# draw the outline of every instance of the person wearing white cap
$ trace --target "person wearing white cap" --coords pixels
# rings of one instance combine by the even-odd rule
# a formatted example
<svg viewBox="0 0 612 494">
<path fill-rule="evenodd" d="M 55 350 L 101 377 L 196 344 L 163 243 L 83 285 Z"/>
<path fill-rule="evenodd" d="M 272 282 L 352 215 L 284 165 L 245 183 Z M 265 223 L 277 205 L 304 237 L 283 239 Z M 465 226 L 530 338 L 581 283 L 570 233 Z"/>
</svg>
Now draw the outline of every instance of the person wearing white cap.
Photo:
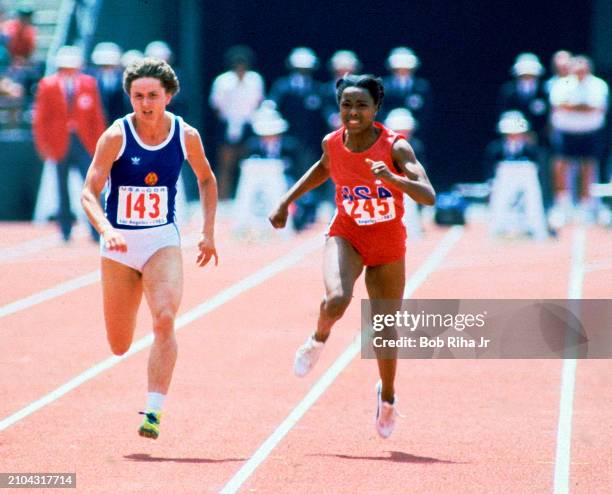
<svg viewBox="0 0 612 494">
<path fill-rule="evenodd" d="M 288 122 L 293 134 L 301 143 L 305 152 L 314 157 L 320 150 L 320 140 L 325 131 L 322 115 L 321 85 L 313 76 L 319 65 L 319 60 L 314 51 L 306 47 L 297 47 L 291 51 L 287 58 L 286 64 L 290 72 L 289 75 L 277 79 L 272 85 L 269 96 L 277 105 L 278 110 Z M 307 158 L 307 163 L 313 160 Z"/>
<path fill-rule="evenodd" d="M 538 57 L 532 53 L 522 53 L 517 56 L 511 70 L 514 79 L 502 85 L 498 99 L 498 114 L 512 110 L 520 111 L 529 122 L 533 131 L 537 134 L 540 145 L 546 145 L 546 127 L 548 111 L 548 101 L 545 86 L 541 80 L 544 69 Z"/>
<path fill-rule="evenodd" d="M 413 149 L 415 155 L 419 157 L 419 162 L 426 168 L 425 148 L 421 140 L 413 135 L 417 127 L 417 123 L 410 111 L 404 108 L 396 108 L 391 110 L 384 121 L 384 126 L 405 137 Z M 420 209 L 416 202 L 407 196 L 404 196 L 404 209 L 405 209 L 403 221 L 406 226 L 408 238 L 412 239 L 421 238 L 423 235 L 423 229 L 421 220 Z"/>
<path fill-rule="evenodd" d="M 58 220 L 64 241 L 69 241 L 72 229 L 72 214 L 69 195 L 68 182 L 69 169 L 74 166 L 84 177 L 95 149 L 97 140 L 104 131 L 106 124 L 99 91 L 95 78 L 81 72 L 83 61 L 82 50 L 75 46 L 63 46 L 58 50 L 55 61 L 58 72 L 40 80 L 35 97 L 33 116 L 33 131 L 35 147 L 42 158 L 56 163 L 60 203 L 58 214 Z M 92 228 L 92 237 L 97 240 L 97 232 Z"/>
<path fill-rule="evenodd" d="M 379 117 L 383 121 L 391 109 L 403 107 L 410 110 L 415 119 L 419 122 L 419 135 L 427 142 L 427 134 L 431 127 L 433 96 L 430 83 L 426 80 L 414 75 L 416 70 L 420 65 L 420 60 L 411 48 L 403 47 L 396 47 L 390 51 L 386 64 L 391 74 L 383 79 L 385 90 L 385 106 Z"/>
<path fill-rule="evenodd" d="M 333 54 L 328 63 L 328 68 L 332 76 L 332 80 L 322 84 L 321 87 L 323 117 L 327 125 L 328 131 L 333 131 L 339 128 L 341 124 L 336 97 L 336 82 L 345 75 L 354 74 L 359 72 L 361 67 L 361 63 L 355 52 L 348 50 L 338 50 Z"/>
<path fill-rule="evenodd" d="M 124 52 L 120 59 L 121 65 L 124 69 L 128 67 L 134 63 L 144 58 L 145 56 L 143 52 L 139 50 L 135 49 L 131 49 Z"/>
<path fill-rule="evenodd" d="M 110 42 L 100 42 L 94 48 L 92 52 L 91 59 L 93 66 L 88 72 L 96 78 L 100 91 L 103 105 L 107 119 L 107 121 L 111 122 L 124 115 L 127 110 L 126 104 L 126 100 L 122 84 L 122 76 L 123 70 L 121 66 L 121 60 L 122 52 L 120 47 L 116 43 Z"/>
<path fill-rule="evenodd" d="M 507 234 L 528 233 L 538 240 L 547 238 L 548 232 L 539 177 L 539 165 L 541 153 L 530 134 L 530 123 L 519 111 L 509 111 L 502 114 L 498 122 L 497 129 L 501 138 L 490 143 L 486 151 L 486 166 L 495 171 L 490 199 L 490 230 L 494 235 Z M 524 214 L 519 213 L 523 210 Z"/>
<path fill-rule="evenodd" d="M 320 140 L 328 129 L 323 117 L 322 84 L 314 78 L 314 74 L 319 66 L 319 59 L 312 49 L 305 47 L 297 47 L 290 52 L 286 61 L 286 65 L 290 72 L 287 76 L 277 79 L 272 85 L 269 96 L 277 105 L 278 110 L 288 122 L 293 136 L 299 141 L 302 152 L 302 158 L 297 166 L 303 165 L 304 169 L 296 171 L 300 177 L 307 168 L 308 164 L 313 162 L 320 153 Z M 306 217 L 303 223 L 308 224 L 314 221 L 316 216 L 316 206 L 314 202 L 305 213 Z M 325 190 L 321 188 L 316 194 L 326 195 Z"/>
<path fill-rule="evenodd" d="M 262 159 L 282 160 L 284 164 L 284 173 L 287 181 L 291 183 L 300 178 L 303 169 L 308 165 L 304 163 L 299 141 L 287 132 L 290 128 L 289 124 L 275 108 L 275 103 L 269 100 L 263 102 L 260 108 L 253 114 L 251 126 L 255 135 L 247 140 L 247 155 L 249 159 L 255 158 Z M 313 220 L 311 213 L 316 205 L 316 197 L 314 193 L 310 192 L 301 197 L 295 204 L 296 207 L 292 217 L 294 229 L 299 231 L 307 227 Z"/>
<path fill-rule="evenodd" d="M 172 49 L 170 47 L 165 41 L 156 40 L 149 43 L 145 48 L 144 53 L 145 57 L 156 58 L 164 61 L 168 63 L 172 63 L 173 55 Z"/>
</svg>

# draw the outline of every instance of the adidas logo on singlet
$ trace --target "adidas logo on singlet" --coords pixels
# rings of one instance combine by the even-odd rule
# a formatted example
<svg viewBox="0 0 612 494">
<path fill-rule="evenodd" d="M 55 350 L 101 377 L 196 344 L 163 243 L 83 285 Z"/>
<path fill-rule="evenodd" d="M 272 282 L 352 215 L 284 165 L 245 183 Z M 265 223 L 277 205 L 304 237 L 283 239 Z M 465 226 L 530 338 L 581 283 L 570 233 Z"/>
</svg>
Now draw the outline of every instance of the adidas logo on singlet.
<svg viewBox="0 0 612 494">
<path fill-rule="evenodd" d="M 139 165 L 140 163 L 140 157 L 131 157 L 131 161 L 133 165 Z"/>
</svg>

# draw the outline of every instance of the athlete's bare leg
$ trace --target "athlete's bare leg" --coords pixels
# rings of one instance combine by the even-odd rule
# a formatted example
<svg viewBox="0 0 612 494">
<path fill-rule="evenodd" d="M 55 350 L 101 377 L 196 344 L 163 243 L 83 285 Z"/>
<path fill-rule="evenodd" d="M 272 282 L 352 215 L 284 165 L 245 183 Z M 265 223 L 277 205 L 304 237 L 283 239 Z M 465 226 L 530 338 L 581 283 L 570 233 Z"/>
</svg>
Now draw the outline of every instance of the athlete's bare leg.
<svg viewBox="0 0 612 494">
<path fill-rule="evenodd" d="M 103 293 L 103 302 L 107 336 L 112 352 L 116 355 L 122 355 L 129 349 L 132 342 L 136 321 L 137 312 L 142 298 L 143 289 L 142 276 L 137 270 L 102 256 L 101 261 L 101 273 Z"/>
<path fill-rule="evenodd" d="M 148 372 L 148 391 L 167 395 L 177 356 L 177 344 L 174 331 L 175 318 L 181 301 L 183 281 L 181 252 L 179 247 L 166 247 L 159 250 L 148 260 L 143 269 L 143 281 L 144 291 L 153 319 L 154 341 L 149 355 Z"/>
<path fill-rule="evenodd" d="M 401 308 L 401 302 L 405 287 L 405 261 L 403 258 L 399 260 L 391 263 L 373 267 L 366 268 L 365 281 L 371 303 L 373 313 L 383 310 L 387 312 L 393 313 Z M 396 366 L 397 360 L 394 355 L 391 359 L 387 353 L 384 358 L 380 357 L 377 359 L 380 377 L 382 382 L 381 399 L 390 402 L 394 397 L 394 382 L 396 371 Z M 376 300 L 385 300 L 385 304 L 378 308 Z"/>
<path fill-rule="evenodd" d="M 324 274 L 325 296 L 321 303 L 315 339 L 321 342 L 325 342 L 329 336 L 333 324 L 342 317 L 351 301 L 355 282 L 363 270 L 363 262 L 361 257 L 346 239 L 334 236 L 327 239 L 325 244 L 323 268 Z"/>
</svg>

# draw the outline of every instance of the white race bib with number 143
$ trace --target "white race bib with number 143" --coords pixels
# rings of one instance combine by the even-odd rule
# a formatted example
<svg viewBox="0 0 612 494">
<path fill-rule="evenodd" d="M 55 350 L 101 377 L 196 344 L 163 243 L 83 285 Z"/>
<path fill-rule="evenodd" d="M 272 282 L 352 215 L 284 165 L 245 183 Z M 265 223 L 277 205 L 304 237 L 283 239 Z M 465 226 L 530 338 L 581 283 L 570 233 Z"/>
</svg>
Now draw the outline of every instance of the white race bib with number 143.
<svg viewBox="0 0 612 494">
<path fill-rule="evenodd" d="M 121 225 L 136 226 L 150 226 L 163 225 L 167 223 L 168 205 L 168 192 L 167 187 L 148 187 L 120 186 L 119 189 L 117 219 L 117 223 Z"/>
</svg>

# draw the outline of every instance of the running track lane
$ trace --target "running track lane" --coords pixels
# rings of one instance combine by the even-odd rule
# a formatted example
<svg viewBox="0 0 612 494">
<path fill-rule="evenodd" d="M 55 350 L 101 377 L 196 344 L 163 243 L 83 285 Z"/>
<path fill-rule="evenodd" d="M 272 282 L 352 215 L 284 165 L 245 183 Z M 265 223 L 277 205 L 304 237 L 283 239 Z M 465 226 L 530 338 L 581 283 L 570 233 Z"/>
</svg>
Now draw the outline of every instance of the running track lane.
<svg viewBox="0 0 612 494">
<path fill-rule="evenodd" d="M 612 492 L 612 422 L 611 418 L 612 402 L 612 359 L 582 360 L 577 361 L 569 479 L 570 492 L 578 494 Z M 594 228 L 587 232 L 586 261 L 582 294 L 582 298 L 601 298 L 612 299 L 612 290 L 610 282 L 612 278 L 612 242 L 610 230 Z"/>
<path fill-rule="evenodd" d="M 5 417 L 77 375 L 92 365 L 109 357 L 109 350 L 106 341 L 103 320 L 101 290 L 99 283 L 94 283 L 78 290 L 0 319 L 0 333 L 5 341 L 10 342 L 12 351 L 0 354 L 0 381 L 3 398 L 0 402 L 0 417 Z M 180 313 L 185 312 L 275 260 L 310 238 L 320 238 L 320 234 L 314 233 L 286 242 L 255 246 L 245 250 L 244 245 L 229 242 L 227 238 L 218 242 L 221 264 L 216 268 L 209 266 L 200 269 L 195 266 L 196 250 L 195 245 L 184 250 L 184 262 L 185 288 Z M 151 318 L 144 300 L 139 315 L 134 340 L 138 340 L 150 332 Z M 65 271 L 64 276 L 75 274 L 70 268 L 68 259 L 63 262 Z M 95 246 L 89 246 L 89 255 L 97 262 L 98 255 Z M 44 271 L 46 264 L 37 265 L 39 276 L 45 278 Z M 70 358 L 62 358 L 66 348 L 70 348 Z"/>
<path fill-rule="evenodd" d="M 400 361 L 396 391 L 400 409 L 408 418 L 399 420 L 393 436 L 386 441 L 378 438 L 373 425 L 375 406 L 374 385 L 376 381 L 375 362 L 357 358 L 245 484 L 239 492 L 268 492 L 302 494 L 315 492 L 339 494 L 379 492 L 384 493 L 487 493 L 508 492 L 535 493 L 552 492 L 553 466 L 559 403 L 560 360 L 449 361 Z M 414 296 L 420 298 L 466 298 L 515 297 L 520 290 L 520 297 L 566 297 L 571 249 L 571 235 L 564 235 L 560 241 L 538 245 L 531 242 L 503 242 L 489 239 L 483 227 L 471 226 L 469 231 Z"/>
<path fill-rule="evenodd" d="M 294 351 L 312 328 L 321 291 L 320 257 L 319 253 L 308 256 L 299 265 L 244 294 L 227 305 L 205 316 L 179 335 L 180 356 L 166 413 L 163 436 L 156 442 L 139 439 L 135 433 L 139 418 L 134 412 L 142 407 L 144 398 L 146 354 L 141 352 L 80 387 L 53 404 L 17 423 L 4 432 L 1 440 L 7 470 L 77 471 L 81 492 L 195 492 L 217 492 L 235 469 L 305 393 L 309 385 L 307 381 L 296 382 L 291 373 L 291 362 Z M 357 311 L 352 320 L 347 318 L 343 337 L 338 337 L 321 362 L 320 373 L 352 338 L 359 322 Z M 267 310 L 276 297 L 288 301 L 287 288 L 300 286 L 291 297 L 291 304 L 280 304 L 276 310 Z M 422 243 L 423 257 L 430 244 Z M 192 283 L 189 291 L 198 290 Z"/>
<path fill-rule="evenodd" d="M 74 458 L 74 465 L 79 467 L 79 472 L 84 473 L 79 478 L 87 480 L 87 476 L 82 476 L 93 470 L 93 478 L 96 478 L 96 472 L 103 485 L 114 489 L 116 492 L 164 492 L 161 486 L 166 486 L 165 492 L 215 492 L 218 488 L 220 471 L 226 472 L 225 478 L 240 465 L 239 459 L 249 455 L 249 450 L 240 446 L 245 439 L 231 439 L 222 443 L 221 447 L 214 448 L 219 445 L 218 437 L 228 439 L 224 435 L 229 427 L 235 427 L 237 415 L 240 423 L 247 422 L 250 427 L 242 432 L 246 438 L 253 433 L 250 429 L 260 424 L 258 420 L 245 420 L 244 417 L 250 415 L 249 401 L 253 400 L 254 390 L 250 386 L 258 386 L 256 377 L 246 374 L 242 365 L 239 365 L 239 369 L 229 369 L 229 376 L 227 367 L 227 359 L 211 358 L 211 365 L 217 365 L 214 375 L 206 370 L 207 361 L 203 361 L 201 341 L 194 342 L 193 347 L 190 345 L 184 350 L 185 345 L 181 343 L 187 336 L 193 334 L 190 331 L 180 335 L 181 356 L 179 360 L 181 366 L 186 352 L 194 352 L 195 361 L 193 364 L 184 364 L 192 370 L 189 383 L 183 383 L 183 389 L 191 395 L 195 394 L 196 396 L 190 397 L 192 403 L 195 401 L 195 406 L 190 410 L 187 409 L 190 399 L 181 400 L 179 405 L 174 398 L 169 402 L 168 413 L 173 415 L 168 425 L 170 428 L 176 425 L 175 413 L 178 406 L 184 414 L 181 416 L 187 422 L 193 421 L 193 410 L 198 410 L 198 416 L 201 416 L 202 433 L 210 431 L 209 425 L 206 424 L 206 417 L 209 414 L 214 417 L 213 425 L 217 424 L 219 427 L 213 427 L 210 436 L 212 439 L 204 445 L 201 440 L 197 445 L 196 454 L 189 456 L 189 448 L 186 448 L 183 442 L 174 442 L 171 450 L 166 447 L 168 443 L 162 443 L 163 438 L 157 443 L 140 443 L 133 436 L 134 427 L 126 418 L 134 408 L 129 406 L 129 403 L 113 403 L 121 409 L 119 414 L 91 413 L 91 402 L 102 409 L 109 406 L 108 396 L 132 397 L 131 402 L 136 407 L 141 406 L 142 400 L 133 398 L 136 389 L 144 387 L 143 362 L 141 361 L 139 365 L 133 364 L 133 375 L 139 375 L 142 379 L 138 385 L 130 384 L 131 374 L 128 377 L 129 382 L 123 385 L 124 375 L 98 380 L 110 381 L 102 393 L 98 391 L 91 395 L 85 394 L 81 400 L 72 401 L 73 395 L 70 395 L 48 409 L 49 412 L 45 412 L 46 421 L 42 421 L 43 431 L 40 430 L 40 423 L 32 423 L 32 420 L 41 420 L 35 416 L 28 419 L 27 435 L 14 437 L 7 434 L 12 434 L 14 429 L 10 429 L 0 436 L 0 448 L 7 444 L 6 440 L 8 437 L 9 443 L 18 442 L 22 447 L 31 450 L 34 443 L 39 447 L 40 437 L 50 438 L 44 443 L 44 451 L 59 455 L 56 471 L 64 470 L 69 459 Z M 413 463 L 418 467 L 420 465 L 424 472 L 421 473 L 425 475 L 432 470 L 427 468 L 428 463 L 435 465 L 442 462 L 437 462 L 435 457 L 403 457 L 397 453 L 387 453 L 386 455 L 382 451 L 381 444 L 383 447 L 390 444 L 389 442 L 381 442 L 375 437 L 371 439 L 377 441 L 374 444 L 377 455 L 372 455 L 381 458 L 368 460 L 370 468 L 366 475 L 359 475 L 360 469 L 356 470 L 359 480 L 353 483 L 354 490 L 350 492 L 358 492 L 357 486 L 368 485 L 368 477 L 372 477 L 374 482 L 379 476 L 375 472 L 378 472 L 381 464 L 388 464 L 397 462 L 406 474 L 406 463 Z M 270 393 L 258 393 L 256 399 L 262 402 L 255 406 L 256 409 L 255 415 L 261 420 L 261 426 L 270 427 L 270 409 L 273 411 L 278 407 L 287 406 L 290 407 L 293 404 L 285 401 L 282 393 L 285 390 L 287 395 L 293 393 L 290 398 L 299 399 L 305 391 L 300 387 L 300 392 L 296 393 L 295 386 L 301 386 L 305 381 L 298 380 L 300 384 L 294 378 L 288 381 L 288 385 L 283 388 L 284 381 L 279 385 L 277 379 L 267 389 Z M 303 340 L 304 320 L 309 307 L 312 306 L 311 300 L 303 306 L 296 302 L 292 308 L 295 311 L 304 310 L 295 324 L 302 327 L 299 330 L 289 330 L 285 329 L 292 324 L 293 316 L 288 316 L 288 319 L 262 321 L 280 332 L 287 332 L 287 338 L 293 338 L 289 352 L 289 362 L 283 362 L 281 372 L 285 372 L 288 365 L 290 369 L 290 359 L 296 346 Z M 344 411 L 355 412 L 355 404 L 363 405 L 363 416 L 358 425 L 362 426 L 364 422 L 371 432 L 373 429 L 371 424 L 372 390 L 364 389 L 363 383 L 358 383 L 355 390 L 348 390 L 344 397 Z M 302 296 L 307 299 L 311 290 L 308 289 L 308 279 L 311 279 L 312 274 L 318 275 L 312 282 L 317 288 L 315 297 L 320 295 L 320 259 L 315 256 L 317 262 L 300 269 L 300 283 L 299 297 L 296 300 L 302 300 Z M 59 431 L 59 424 L 52 422 L 58 419 L 54 408 L 70 398 L 71 407 L 66 422 L 74 425 L 73 443 L 66 445 L 63 441 L 62 433 L 71 436 Z M 323 452 L 332 456 L 324 457 L 326 460 L 318 472 L 327 472 L 331 463 L 351 463 L 347 468 L 350 468 L 363 459 L 350 457 L 356 456 L 354 451 L 336 453 L 329 453 L 331 441 L 328 440 Z M 262 351 L 259 346 L 244 350 L 245 354 L 239 354 L 239 363 L 249 362 L 249 358 L 254 352 L 256 365 L 253 368 L 261 368 L 261 354 L 281 355 L 276 353 L 278 335 L 268 340 L 269 345 Z M 336 331 L 318 370 L 325 368 L 351 339 L 343 339 L 343 330 Z M 144 444 L 153 448 L 147 453 L 138 453 L 123 460 L 136 464 L 138 468 L 125 467 L 119 456 L 123 446 Z M 275 492 L 300 492 L 296 480 L 299 479 L 300 469 L 291 470 L 284 483 L 277 481 Z M 321 409 L 329 413 L 323 413 L 326 421 L 329 417 L 341 417 L 331 425 L 335 434 L 340 421 L 346 422 L 346 414 L 337 414 L 333 407 L 329 410 L 323 400 L 315 405 L 315 409 Z M 463 270 L 470 270 L 469 259 L 464 258 L 452 259 L 448 262 L 455 271 L 454 276 L 461 275 L 458 279 L 460 282 L 464 277 Z M 33 465 L 41 465 L 45 463 L 37 463 L 36 458 L 43 458 L 37 454 L 22 455 L 21 467 L 19 470 L 24 471 Z M 113 430 L 111 435 L 104 432 L 96 437 L 94 425 L 100 421 L 106 428 L 116 425 L 120 430 Z M 448 401 L 446 396 L 440 396 L 440 402 L 436 407 L 441 410 L 440 415 L 448 420 Z M 219 454 L 223 451 L 224 444 L 231 443 L 243 456 L 232 456 Z M 346 444 L 347 438 L 355 435 L 355 429 L 360 427 L 350 423 L 346 424 L 347 435 L 340 438 L 342 444 Z M 95 443 L 103 440 L 104 446 L 96 452 L 95 447 L 89 448 L 80 442 L 89 440 L 91 433 L 91 441 Z M 452 377 L 457 380 L 447 386 L 454 392 L 463 386 L 462 377 L 459 375 Z M 220 387 L 219 393 L 208 394 L 201 382 L 213 384 Z M 415 392 L 412 385 L 406 387 L 408 389 L 400 390 L 400 397 L 410 396 L 412 394 L 420 398 L 421 395 Z M 265 368 L 266 374 L 269 371 L 274 375 L 279 375 L 279 366 L 275 358 L 270 366 Z M 501 259 L 494 256 L 485 258 L 490 266 L 498 267 L 503 264 Z M 73 450 L 81 448 L 79 452 L 84 453 L 83 449 L 93 451 L 94 458 L 88 460 Z M 228 326 L 228 317 L 220 312 L 215 315 L 219 317 L 219 324 Z M 183 435 L 182 439 L 187 438 L 187 442 L 193 435 L 188 427 L 185 431 L 173 431 Z M 439 447 L 439 437 L 436 437 L 435 429 L 432 434 L 432 448 Z M 296 286 L 297 282 L 289 276 L 289 280 L 281 280 L 286 286 Z M 252 301 L 248 296 L 241 307 L 247 310 L 252 306 Z M 84 490 L 78 490 L 84 492 L 95 492 L 87 489 L 91 484 L 79 484 Z M 217 420 L 219 414 L 230 414 L 226 421 Z M 374 371 L 370 362 L 365 363 L 369 375 Z M 272 485 L 266 484 L 259 492 L 269 492 Z M 520 249 L 511 249 L 505 254 L 520 254 Z M 322 424 L 315 424 L 317 426 L 312 428 L 314 434 L 320 431 Z M 331 473 L 324 477 L 329 481 L 338 478 Z M 508 385 L 511 390 L 515 375 L 506 378 L 511 382 Z M 528 373 L 518 375 L 526 380 L 532 377 Z M 345 381 L 341 379 L 333 386 L 332 391 Z M 237 391 L 233 383 L 244 381 Z M 447 473 L 448 464 L 442 464 L 443 474 Z M 269 374 L 261 378 L 266 382 L 270 382 Z M 270 303 L 269 293 L 262 303 Z M 468 410 L 473 414 L 474 408 L 471 402 Z M 473 491 L 464 490 L 464 492 L 483 492 L 482 488 Z M 123 393 L 117 388 L 118 383 L 126 391 Z M 178 393 L 179 383 L 173 389 L 173 393 Z M 277 397 L 270 406 L 270 396 Z M 30 446 L 23 446 L 23 441 L 30 441 Z M 501 380 L 503 391 L 507 381 Z M 198 431 L 198 439 L 206 437 Z M 558 380 L 551 387 L 558 389 Z M 198 472 L 196 481 L 191 472 Z M 266 332 L 266 329 L 255 333 L 259 335 Z M 550 465 L 544 465 L 547 471 L 550 472 Z M 128 363 L 128 361 L 112 371 L 113 372 Z M 219 380 L 219 376 L 227 376 L 225 380 Z M 193 370 L 204 371 L 204 376 Z M 280 420 L 277 413 L 272 419 Z M 6 457 L 13 458 L 10 450 Z M 432 393 L 428 391 L 423 395 L 427 397 Z M 402 405 L 404 411 L 413 412 Z M 60 418 L 66 414 L 61 409 Z M 210 452 L 208 456 L 197 453 Z M 520 269 L 529 263 L 521 263 Z M 168 476 L 174 480 L 174 483 L 168 481 Z M 142 355 L 133 358 L 142 360 Z M 437 374 L 433 372 L 429 373 L 436 378 Z M 393 475 L 388 484 L 393 484 Z M 444 492 L 444 491 L 430 490 L 430 492 Z M 307 286 L 302 290 L 302 282 Z M 214 327 L 206 322 L 206 327 Z M 143 480 L 143 476 L 148 476 L 148 480 Z M 409 416 L 408 423 L 414 420 Z M 482 376 L 478 373 L 477 378 L 482 379 Z M 403 398 L 401 404 L 406 402 L 406 398 Z M 82 392 L 82 390 L 77 390 L 74 394 Z M 402 477 L 403 486 L 406 477 Z M 237 407 L 233 402 L 240 402 Z M 338 492 L 336 489 L 327 492 Z M 112 437 L 112 441 L 109 441 L 108 436 Z M 451 293 L 443 296 L 453 296 Z M 319 375 L 315 373 L 314 380 Z M 492 384 L 498 383 L 492 379 Z M 328 482 L 333 487 L 336 484 Z M 563 265 L 559 262 L 556 267 Z M 278 316 L 284 315 L 279 311 Z M 250 324 L 248 329 L 254 328 Z M 352 365 L 347 372 L 351 372 Z M 277 405 L 276 401 L 283 401 Z M 263 407 L 263 414 L 259 407 Z M 442 486 L 449 485 L 442 482 Z M 236 397 L 245 399 L 236 400 Z M 390 441 L 393 441 L 397 437 L 395 436 Z M 385 458 L 388 457 L 391 459 L 386 461 Z M 232 386 L 226 386 L 226 382 Z M 522 443 L 516 447 L 522 447 Z M 113 478 L 109 480 L 110 474 Z M 400 375 L 407 375 L 403 372 Z M 376 485 L 380 488 L 380 483 Z M 558 254 L 558 251 L 552 253 Z"/>
</svg>

